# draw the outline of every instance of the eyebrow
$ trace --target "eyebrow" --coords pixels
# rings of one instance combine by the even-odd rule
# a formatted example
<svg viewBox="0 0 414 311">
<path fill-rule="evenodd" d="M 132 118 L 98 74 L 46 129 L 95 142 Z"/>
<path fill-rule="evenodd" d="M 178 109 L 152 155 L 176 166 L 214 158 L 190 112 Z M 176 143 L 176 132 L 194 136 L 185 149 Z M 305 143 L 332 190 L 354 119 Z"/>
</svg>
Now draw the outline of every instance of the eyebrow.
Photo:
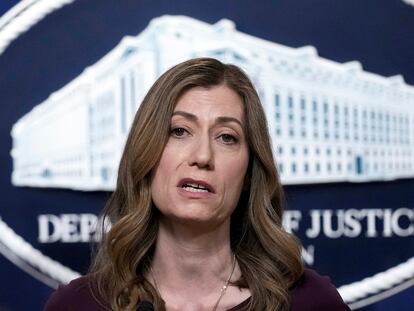
<svg viewBox="0 0 414 311">
<path fill-rule="evenodd" d="M 233 117 L 223 116 L 219 116 L 221 117 L 217 117 L 215 123 L 220 124 L 224 123 L 228 123 L 233 122 L 239 124 L 242 129 L 244 128 L 244 127 L 239 119 Z M 192 121 L 196 122 L 198 121 L 198 117 L 196 115 L 183 111 L 175 111 L 172 115 L 172 116 L 179 115 Z"/>
</svg>

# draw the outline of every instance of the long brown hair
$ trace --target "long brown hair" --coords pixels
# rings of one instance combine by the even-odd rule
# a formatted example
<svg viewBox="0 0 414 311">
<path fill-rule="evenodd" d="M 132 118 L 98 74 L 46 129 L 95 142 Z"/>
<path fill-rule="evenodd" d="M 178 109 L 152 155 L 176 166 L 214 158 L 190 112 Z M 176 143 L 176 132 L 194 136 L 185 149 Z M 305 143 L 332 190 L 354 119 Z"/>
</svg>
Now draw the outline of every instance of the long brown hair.
<svg viewBox="0 0 414 311">
<path fill-rule="evenodd" d="M 303 271 L 299 242 L 282 228 L 283 194 L 273 156 L 266 118 L 257 93 L 247 75 L 236 66 L 222 63 L 212 58 L 197 58 L 178 64 L 163 74 L 153 85 L 143 100 L 133 122 L 120 163 L 116 188 L 103 211 L 104 219 L 110 219 L 112 226 L 108 233 L 104 233 L 91 269 L 95 294 L 103 299 L 106 305 L 114 310 L 127 310 L 136 306 L 139 301 L 148 300 L 153 302 L 156 310 L 165 310 L 164 303 L 154 287 L 144 277 L 150 264 L 155 243 L 157 238 L 159 213 L 152 203 L 150 185 L 152 172 L 160 158 L 169 135 L 171 117 L 176 103 L 182 94 L 193 87 L 202 87 L 209 88 L 223 84 L 235 91 L 243 101 L 246 120 L 246 134 L 250 156 L 246 188 L 242 193 L 237 207 L 231 218 L 231 247 L 235 254 L 242 273 L 242 278 L 236 283 L 240 286 L 248 287 L 251 293 L 250 310 L 289 310 L 289 289 L 298 279 Z"/>
</svg>

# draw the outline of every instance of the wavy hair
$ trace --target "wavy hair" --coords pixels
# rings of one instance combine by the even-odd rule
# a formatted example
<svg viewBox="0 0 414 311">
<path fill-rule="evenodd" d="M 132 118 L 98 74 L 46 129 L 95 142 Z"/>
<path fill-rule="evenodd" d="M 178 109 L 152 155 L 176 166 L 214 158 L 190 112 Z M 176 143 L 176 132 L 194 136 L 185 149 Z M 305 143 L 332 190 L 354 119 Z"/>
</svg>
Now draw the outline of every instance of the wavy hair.
<svg viewBox="0 0 414 311">
<path fill-rule="evenodd" d="M 109 219 L 113 225 L 108 232 L 104 232 L 90 269 L 94 295 L 108 307 L 114 310 L 129 310 L 135 308 L 138 302 L 146 300 L 153 302 L 156 310 L 165 310 L 164 302 L 156 290 L 144 276 L 148 271 L 157 237 L 159 213 L 152 202 L 150 185 L 152 174 L 160 158 L 169 136 L 171 117 L 176 104 L 182 94 L 193 87 L 209 88 L 220 85 L 225 85 L 237 93 L 243 101 L 246 123 L 246 136 L 249 149 L 249 165 L 246 177 L 247 185 L 242 192 L 237 206 L 231 217 L 231 247 L 236 257 L 242 273 L 242 278 L 235 283 L 239 286 L 249 288 L 251 295 L 249 310 L 289 310 L 289 289 L 300 277 L 303 271 L 299 243 L 295 237 L 285 231 L 282 226 L 282 218 L 284 197 L 273 156 L 266 118 L 258 95 L 248 76 L 239 67 L 229 64 L 224 64 L 213 58 L 198 58 L 183 62 L 166 71 L 153 85 L 143 100 L 133 122 L 120 163 L 116 188 L 103 210 L 103 219 Z"/>
</svg>

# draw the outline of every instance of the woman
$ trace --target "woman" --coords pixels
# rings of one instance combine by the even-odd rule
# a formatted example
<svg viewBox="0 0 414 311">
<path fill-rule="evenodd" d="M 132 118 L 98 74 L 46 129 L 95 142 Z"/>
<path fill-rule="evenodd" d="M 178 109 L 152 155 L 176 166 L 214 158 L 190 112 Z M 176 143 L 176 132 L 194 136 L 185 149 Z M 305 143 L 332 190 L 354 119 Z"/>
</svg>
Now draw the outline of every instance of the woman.
<svg viewBox="0 0 414 311">
<path fill-rule="evenodd" d="M 50 298 L 45 310 L 133 310 L 148 307 L 161 310 L 348 310 L 333 286 L 324 278 L 309 270 L 304 270 L 300 255 L 300 246 L 297 240 L 282 229 L 282 207 L 283 195 L 272 153 L 266 120 L 258 95 L 248 77 L 236 66 L 223 64 L 215 59 L 199 58 L 176 65 L 158 79 L 145 97 L 134 119 L 120 164 L 116 189 L 105 208 L 104 214 L 113 224 L 109 232 L 105 234 L 91 270 L 88 275 L 59 288 Z"/>
</svg>

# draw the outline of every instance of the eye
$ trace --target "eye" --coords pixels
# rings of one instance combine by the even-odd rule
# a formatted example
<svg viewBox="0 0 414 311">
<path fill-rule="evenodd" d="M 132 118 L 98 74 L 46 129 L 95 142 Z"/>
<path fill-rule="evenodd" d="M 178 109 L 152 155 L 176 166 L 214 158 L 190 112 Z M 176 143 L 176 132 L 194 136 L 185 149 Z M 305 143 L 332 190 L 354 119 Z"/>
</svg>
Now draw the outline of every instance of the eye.
<svg viewBox="0 0 414 311">
<path fill-rule="evenodd" d="M 230 134 L 222 134 L 220 137 L 223 143 L 228 144 L 234 144 L 238 142 L 238 139 L 234 136 Z"/>
<path fill-rule="evenodd" d="M 177 128 L 172 128 L 170 132 L 172 136 L 177 137 L 182 137 L 187 133 L 189 132 L 183 128 L 179 128 L 179 127 Z"/>
</svg>

